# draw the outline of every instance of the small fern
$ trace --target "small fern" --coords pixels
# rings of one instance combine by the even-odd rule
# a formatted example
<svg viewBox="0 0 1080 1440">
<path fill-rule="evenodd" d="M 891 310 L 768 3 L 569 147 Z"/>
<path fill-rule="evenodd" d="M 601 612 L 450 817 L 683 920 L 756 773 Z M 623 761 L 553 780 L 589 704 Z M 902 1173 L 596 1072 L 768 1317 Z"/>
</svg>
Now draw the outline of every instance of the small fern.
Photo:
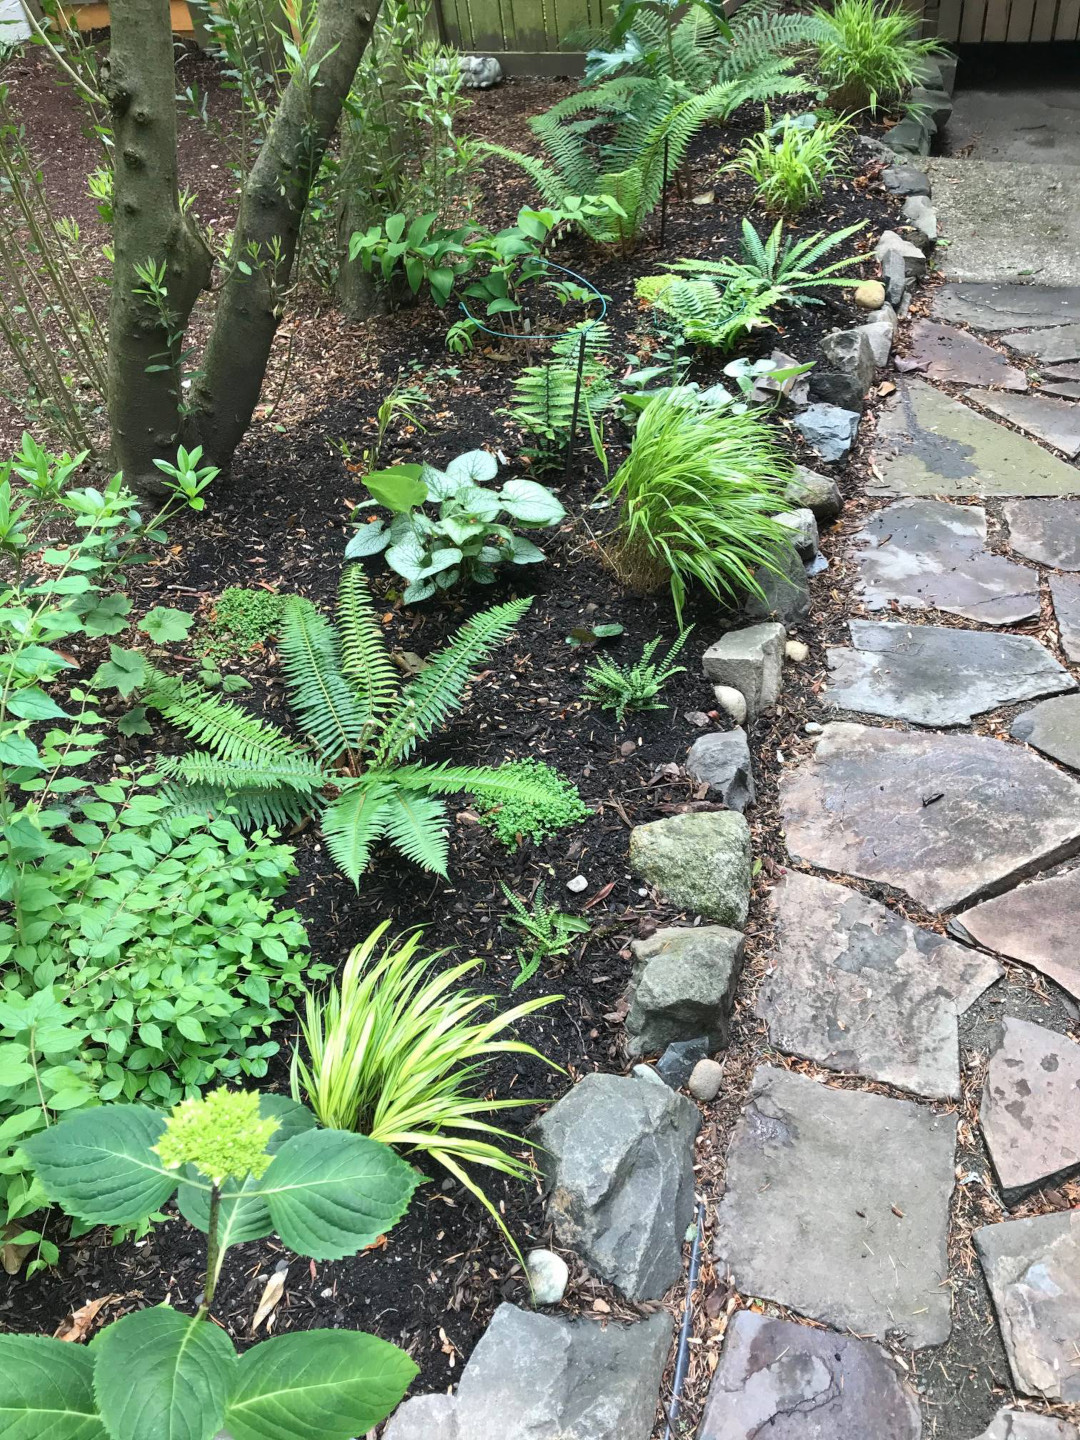
<svg viewBox="0 0 1080 1440">
<path fill-rule="evenodd" d="M 545 363 L 526 367 L 514 381 L 511 403 L 505 412 L 536 439 L 533 448 L 528 452 L 540 467 L 552 463 L 569 442 L 575 417 L 575 395 L 578 389 L 579 363 L 581 386 L 577 409 L 577 423 L 599 416 L 613 404 L 614 392 L 606 359 L 610 331 L 606 325 L 593 322 L 575 328 L 552 344 L 552 357 Z M 583 360 L 580 351 L 583 336 L 585 348 Z"/>
</svg>

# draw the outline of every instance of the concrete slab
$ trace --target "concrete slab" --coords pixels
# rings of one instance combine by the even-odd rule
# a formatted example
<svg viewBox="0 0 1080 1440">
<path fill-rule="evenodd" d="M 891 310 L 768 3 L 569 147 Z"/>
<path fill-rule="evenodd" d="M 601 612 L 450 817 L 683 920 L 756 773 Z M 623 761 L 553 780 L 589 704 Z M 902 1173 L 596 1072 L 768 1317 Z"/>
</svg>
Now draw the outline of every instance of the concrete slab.
<svg viewBox="0 0 1080 1440">
<path fill-rule="evenodd" d="M 1080 89 L 1074 84 L 1038 84 L 1026 73 L 1020 82 L 989 84 L 957 90 L 953 96 L 953 110 L 946 128 L 947 149 L 954 153 L 962 148 L 972 160 L 1016 162 L 1024 165 L 1054 163 L 1080 166 Z"/>
</svg>

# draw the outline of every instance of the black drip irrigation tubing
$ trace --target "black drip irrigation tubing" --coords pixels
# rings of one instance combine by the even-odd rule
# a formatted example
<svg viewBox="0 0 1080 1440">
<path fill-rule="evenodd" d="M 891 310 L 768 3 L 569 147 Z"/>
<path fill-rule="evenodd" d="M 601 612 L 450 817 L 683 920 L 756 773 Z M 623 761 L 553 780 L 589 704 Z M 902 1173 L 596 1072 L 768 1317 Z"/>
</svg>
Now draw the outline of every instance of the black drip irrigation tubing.
<svg viewBox="0 0 1080 1440">
<path fill-rule="evenodd" d="M 691 1257 L 687 1290 L 684 1305 L 684 1313 L 680 1331 L 671 1399 L 665 1432 L 665 1440 L 673 1440 L 675 1426 L 680 1413 L 682 1393 L 689 1361 L 689 1342 L 693 1318 L 693 1296 L 698 1277 L 700 1262 L 700 1248 L 703 1235 L 705 1207 L 704 1202 L 699 1201 L 697 1206 L 696 1227 Z"/>
</svg>

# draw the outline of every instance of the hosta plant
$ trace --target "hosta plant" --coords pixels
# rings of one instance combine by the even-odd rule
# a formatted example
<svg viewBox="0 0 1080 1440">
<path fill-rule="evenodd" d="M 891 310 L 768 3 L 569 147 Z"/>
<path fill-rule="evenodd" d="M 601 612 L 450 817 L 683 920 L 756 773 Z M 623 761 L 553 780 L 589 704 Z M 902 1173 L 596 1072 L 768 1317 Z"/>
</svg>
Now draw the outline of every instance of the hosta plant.
<svg viewBox="0 0 1080 1440">
<path fill-rule="evenodd" d="M 363 481 L 375 501 L 392 512 L 393 520 L 362 524 L 345 551 L 347 561 L 385 551 L 386 563 L 408 583 L 403 595 L 405 603 L 420 602 L 460 580 L 492 584 L 496 567 L 502 564 L 527 565 L 543 561 L 543 552 L 526 537 L 516 534 L 508 520 L 526 528 L 549 529 L 565 519 L 565 508 L 551 491 L 534 481 L 519 478 L 507 481 L 496 491 L 485 488 L 483 482 L 496 479 L 499 464 L 490 452 L 477 449 L 454 458 L 443 472 L 430 465 L 402 465 L 368 474 Z M 437 504 L 437 513 L 429 514 L 423 506 Z"/>
<path fill-rule="evenodd" d="M 387 1147 L 366 1137 L 318 1129 L 310 1112 L 283 1097 L 219 1091 L 181 1103 L 170 1115 L 141 1106 L 106 1106 L 56 1125 L 26 1144 L 41 1184 L 53 1200 L 84 1223 L 134 1225 L 146 1221 L 175 1196 L 184 1218 L 208 1236 L 203 1301 L 194 1317 L 164 1305 L 132 1312 L 102 1330 L 89 1347 L 38 1337 L 0 1334 L 0 1434 L 55 1440 L 146 1440 L 163 1436 L 208 1440 L 222 1432 L 234 1440 L 348 1440 L 377 1426 L 401 1398 L 418 1369 L 406 1354 L 374 1336 L 346 1330 L 314 1330 L 277 1336 L 238 1355 L 227 1332 L 209 1319 L 222 1262 L 230 1245 L 277 1234 L 288 1248 L 315 1260 L 342 1259 L 374 1243 L 403 1216 L 419 1177 Z"/>
<path fill-rule="evenodd" d="M 543 802 L 551 789 L 553 773 L 542 769 L 525 777 L 512 768 L 414 763 L 414 751 L 459 707 L 473 668 L 510 632 L 532 602 L 527 598 L 511 600 L 476 615 L 404 686 L 392 663 L 359 566 L 349 565 L 341 577 L 336 628 L 309 600 L 293 596 L 286 602 L 278 645 L 288 693 L 303 740 L 198 686 L 144 665 L 138 679 L 144 702 L 206 748 L 161 761 L 175 807 L 192 813 L 231 811 L 238 824 L 284 823 L 317 813 L 330 854 L 345 874 L 357 884 L 377 841 L 387 840 L 416 864 L 445 875 L 448 847 L 445 795 L 466 792 L 488 809 L 508 800 Z"/>
</svg>

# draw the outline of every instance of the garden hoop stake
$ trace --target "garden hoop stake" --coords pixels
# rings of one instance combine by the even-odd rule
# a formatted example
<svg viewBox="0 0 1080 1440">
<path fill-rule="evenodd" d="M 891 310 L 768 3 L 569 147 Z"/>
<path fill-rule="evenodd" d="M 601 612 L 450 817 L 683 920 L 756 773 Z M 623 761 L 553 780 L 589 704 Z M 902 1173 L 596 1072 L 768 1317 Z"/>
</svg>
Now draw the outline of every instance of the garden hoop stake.
<svg viewBox="0 0 1080 1440">
<path fill-rule="evenodd" d="M 584 328 L 580 334 L 579 347 L 570 428 L 564 472 L 564 478 L 569 476 L 578 422 L 580 401 L 583 384 L 583 375 L 587 343 L 588 329 Z"/>
<path fill-rule="evenodd" d="M 664 144 L 662 178 L 660 232 L 660 248 L 663 249 L 665 245 L 668 200 L 669 138 L 665 133 Z"/>
</svg>

